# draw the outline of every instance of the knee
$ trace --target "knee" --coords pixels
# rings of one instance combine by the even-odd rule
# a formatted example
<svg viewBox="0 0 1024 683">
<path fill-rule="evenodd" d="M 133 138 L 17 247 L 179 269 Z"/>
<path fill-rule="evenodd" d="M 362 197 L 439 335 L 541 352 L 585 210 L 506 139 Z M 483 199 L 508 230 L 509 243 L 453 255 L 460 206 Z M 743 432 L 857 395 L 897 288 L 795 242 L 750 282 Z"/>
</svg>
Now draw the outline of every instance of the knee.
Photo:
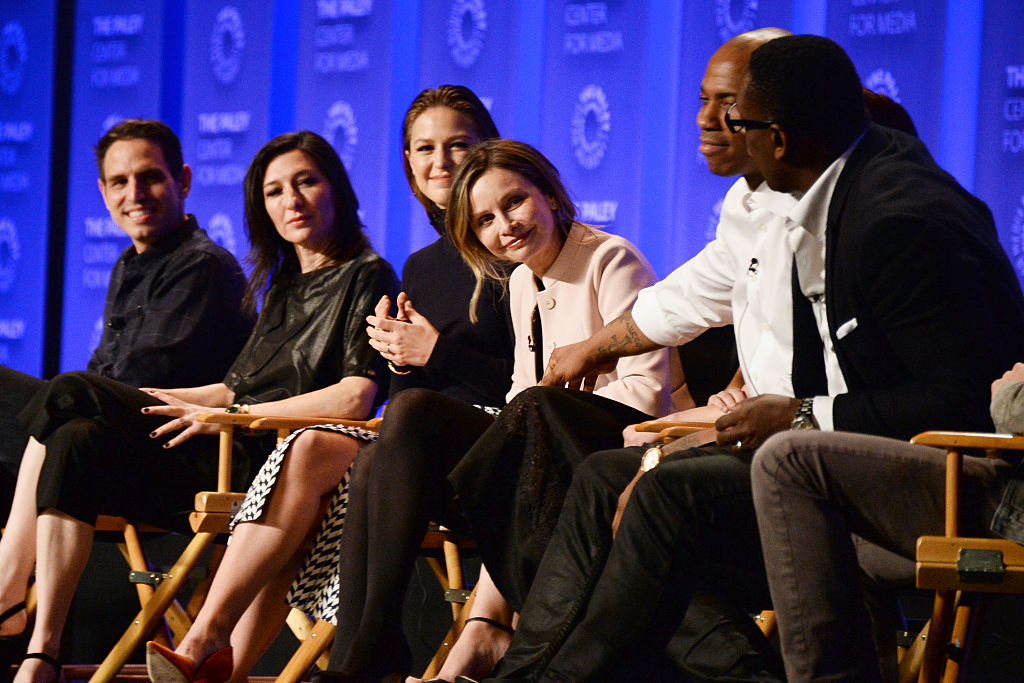
<svg viewBox="0 0 1024 683">
<path fill-rule="evenodd" d="M 600 451 L 592 454 L 583 460 L 574 473 L 572 489 L 583 490 L 606 489 L 619 492 L 626 486 L 639 467 L 640 461 L 640 448 L 628 448 Z"/>
<path fill-rule="evenodd" d="M 339 480 L 359 449 L 359 442 L 349 436 L 334 432 L 311 429 L 302 432 L 292 442 L 287 460 L 289 469 L 305 475 L 319 477 L 332 477 L 336 474 Z"/>
<path fill-rule="evenodd" d="M 777 490 L 785 484 L 797 484 L 801 482 L 809 482 L 812 478 L 805 476 L 806 471 L 815 469 L 814 461 L 818 458 L 819 450 L 817 446 L 821 437 L 821 432 L 784 431 L 774 434 L 757 450 L 751 464 L 751 482 L 755 504 L 773 491 L 777 496 Z"/>
</svg>

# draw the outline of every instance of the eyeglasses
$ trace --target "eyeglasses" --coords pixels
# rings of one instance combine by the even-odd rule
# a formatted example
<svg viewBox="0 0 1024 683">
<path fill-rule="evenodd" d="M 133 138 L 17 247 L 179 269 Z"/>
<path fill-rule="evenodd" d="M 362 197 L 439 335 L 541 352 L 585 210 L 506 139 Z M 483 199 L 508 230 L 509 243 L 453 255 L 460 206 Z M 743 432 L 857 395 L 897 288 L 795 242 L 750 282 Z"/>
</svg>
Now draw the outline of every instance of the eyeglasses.
<svg viewBox="0 0 1024 683">
<path fill-rule="evenodd" d="M 746 129 L 751 130 L 766 129 L 778 122 L 774 121 L 765 121 L 745 119 L 734 118 L 730 115 L 736 107 L 738 103 L 733 103 L 727 110 L 724 116 L 724 121 L 727 127 L 734 135 L 742 132 Z"/>
</svg>

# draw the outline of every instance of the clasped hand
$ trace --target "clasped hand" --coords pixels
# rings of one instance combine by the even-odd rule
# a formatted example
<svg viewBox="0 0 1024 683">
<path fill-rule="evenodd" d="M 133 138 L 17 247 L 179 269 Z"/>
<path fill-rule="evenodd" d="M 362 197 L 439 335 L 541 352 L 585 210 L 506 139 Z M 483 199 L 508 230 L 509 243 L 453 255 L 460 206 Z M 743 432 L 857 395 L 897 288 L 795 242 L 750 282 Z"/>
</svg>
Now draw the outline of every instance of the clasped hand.
<svg viewBox="0 0 1024 683">
<path fill-rule="evenodd" d="M 390 300 L 387 296 L 382 297 L 375 308 L 375 315 L 367 316 L 368 327 L 367 332 L 370 338 L 370 345 L 387 360 L 398 366 L 425 366 L 429 360 L 439 335 L 437 331 L 427 318 L 417 312 L 406 294 L 403 292 L 398 295 L 396 303 L 398 314 L 394 317 L 389 314 Z"/>
<path fill-rule="evenodd" d="M 165 448 L 172 448 L 181 444 L 197 434 L 212 434 L 218 431 L 218 425 L 198 422 L 196 417 L 219 409 L 190 403 L 176 397 L 168 391 L 156 389 L 145 388 L 141 390 L 166 404 L 142 408 L 142 413 L 148 415 L 159 415 L 176 418 L 167 422 L 150 432 L 150 437 L 156 439 L 181 429 L 181 431 L 162 446 Z"/>
</svg>

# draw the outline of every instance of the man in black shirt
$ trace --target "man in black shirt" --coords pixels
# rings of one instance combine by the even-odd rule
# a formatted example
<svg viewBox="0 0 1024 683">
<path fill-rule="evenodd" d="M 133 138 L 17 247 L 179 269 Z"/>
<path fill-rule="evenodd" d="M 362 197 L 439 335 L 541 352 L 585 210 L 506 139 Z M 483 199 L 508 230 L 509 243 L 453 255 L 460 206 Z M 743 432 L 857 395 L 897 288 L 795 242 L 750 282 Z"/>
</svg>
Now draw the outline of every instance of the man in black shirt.
<svg viewBox="0 0 1024 683">
<path fill-rule="evenodd" d="M 128 235 L 132 242 L 116 261 L 105 301 L 103 337 L 88 363 L 88 370 L 136 386 L 167 387 L 203 385 L 220 381 L 248 335 L 251 320 L 240 311 L 245 278 L 234 256 L 214 243 L 183 208 L 190 188 L 191 170 L 183 161 L 179 139 L 165 124 L 157 121 L 127 120 L 111 128 L 96 145 L 100 192 L 114 222 Z M 0 508 L 7 509 L 10 502 L 11 472 L 17 472 L 28 437 L 15 416 L 45 381 L 0 365 L 0 460 L 6 467 L 1 469 Z M 0 636 L 6 631 L 0 622 Z"/>
</svg>

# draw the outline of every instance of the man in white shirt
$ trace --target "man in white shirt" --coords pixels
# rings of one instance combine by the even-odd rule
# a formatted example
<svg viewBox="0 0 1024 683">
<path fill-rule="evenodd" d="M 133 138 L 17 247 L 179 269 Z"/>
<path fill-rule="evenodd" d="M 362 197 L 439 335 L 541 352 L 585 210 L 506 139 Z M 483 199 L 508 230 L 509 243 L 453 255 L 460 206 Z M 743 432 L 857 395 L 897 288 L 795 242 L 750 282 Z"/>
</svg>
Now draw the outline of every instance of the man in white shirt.
<svg viewBox="0 0 1024 683">
<path fill-rule="evenodd" d="M 741 96 L 725 115 L 731 131 L 744 132 L 751 155 L 772 189 L 790 194 L 796 203 L 773 206 L 765 231 L 778 235 L 768 263 L 711 259 L 707 249 L 664 281 L 642 292 L 633 310 L 582 343 L 555 351 L 542 384 L 573 384 L 615 358 L 689 340 L 709 325 L 736 322 L 741 363 L 755 394 L 716 420 L 718 446 L 642 458 L 639 448 L 593 454 L 580 466 L 522 614 L 515 639 L 494 677 L 582 680 L 605 674 L 624 653 L 660 652 L 696 590 L 704 585 L 747 606 L 767 606 L 766 584 L 749 478 L 752 451 L 773 433 L 790 429 L 840 429 L 905 438 L 930 426 L 979 430 L 988 424 L 984 397 L 988 384 L 1024 337 L 1021 293 L 984 207 L 935 166 L 919 141 L 868 123 L 857 71 L 838 47 L 787 61 L 775 59 L 776 52 L 826 39 L 805 36 L 776 39 L 753 51 L 750 69 L 765 54 L 759 98 Z M 775 341 L 775 361 L 753 362 L 759 345 L 746 339 L 747 316 Z M 776 308 L 791 300 L 790 364 Z M 748 277 L 769 277 L 770 302 L 751 295 Z M 889 161 L 879 149 L 904 150 L 910 166 Z M 623 508 L 614 543 L 610 530 L 617 508 Z M 920 211 L 905 220 L 900 210 L 911 205 Z M 915 171 L 920 183 L 904 178 L 903 170 Z"/>
</svg>

